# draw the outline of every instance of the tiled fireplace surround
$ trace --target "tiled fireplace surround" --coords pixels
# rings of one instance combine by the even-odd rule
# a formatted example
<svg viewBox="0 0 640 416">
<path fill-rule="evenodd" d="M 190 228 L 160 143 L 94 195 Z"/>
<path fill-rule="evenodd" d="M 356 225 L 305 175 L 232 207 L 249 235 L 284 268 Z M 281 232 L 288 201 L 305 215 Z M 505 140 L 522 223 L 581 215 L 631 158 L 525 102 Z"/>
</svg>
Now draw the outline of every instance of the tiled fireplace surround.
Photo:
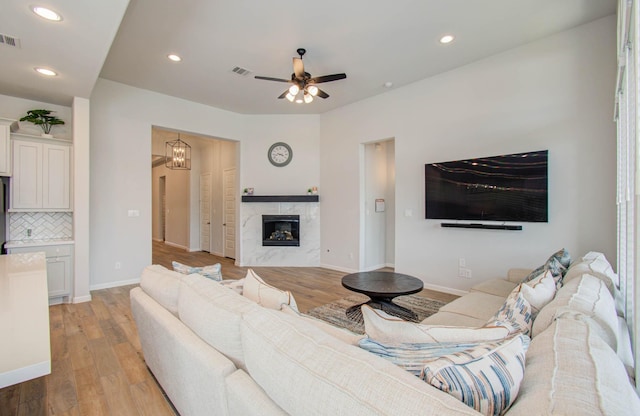
<svg viewBox="0 0 640 416">
<path fill-rule="evenodd" d="M 320 227 L 319 202 L 244 202 L 241 208 L 242 266 L 318 267 L 320 263 Z M 300 215 L 300 247 L 262 246 L 262 215 Z"/>
</svg>

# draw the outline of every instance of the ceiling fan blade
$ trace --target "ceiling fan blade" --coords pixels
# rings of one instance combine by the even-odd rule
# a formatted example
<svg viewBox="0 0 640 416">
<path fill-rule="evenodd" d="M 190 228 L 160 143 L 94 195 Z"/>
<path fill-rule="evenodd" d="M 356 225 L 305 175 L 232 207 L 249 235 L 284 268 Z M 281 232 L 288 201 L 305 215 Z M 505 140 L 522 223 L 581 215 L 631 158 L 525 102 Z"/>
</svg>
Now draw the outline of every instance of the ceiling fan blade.
<svg viewBox="0 0 640 416">
<path fill-rule="evenodd" d="M 287 90 L 284 91 L 281 95 L 276 98 L 281 99 L 282 99 L 286 97 L 286 96 L 289 92 L 288 88 Z"/>
<path fill-rule="evenodd" d="M 321 83 L 334 81 L 347 78 L 345 73 L 338 73 L 340 74 L 335 74 L 316 77 L 309 79 L 309 83 Z"/>
<path fill-rule="evenodd" d="M 304 78 L 304 73 L 305 75 L 304 69 L 304 65 L 302 61 L 302 58 L 298 58 L 294 57 L 293 59 L 293 63 L 294 73 L 297 79 L 298 78 Z"/>
<path fill-rule="evenodd" d="M 259 76 L 255 76 L 255 79 L 266 80 L 270 81 L 283 82 L 289 83 L 292 81 L 290 80 L 278 78 L 269 77 Z"/>
<path fill-rule="evenodd" d="M 317 96 L 322 98 L 325 99 L 329 97 L 329 94 L 320 89 L 318 89 L 318 93 L 316 94 Z"/>
</svg>

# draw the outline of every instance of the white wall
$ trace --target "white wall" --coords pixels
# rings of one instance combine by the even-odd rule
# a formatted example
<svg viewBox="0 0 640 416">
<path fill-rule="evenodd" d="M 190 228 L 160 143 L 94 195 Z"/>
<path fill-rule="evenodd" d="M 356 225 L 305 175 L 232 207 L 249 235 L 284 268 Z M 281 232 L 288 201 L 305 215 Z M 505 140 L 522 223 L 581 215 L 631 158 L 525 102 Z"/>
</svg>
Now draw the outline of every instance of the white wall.
<svg viewBox="0 0 640 416">
<path fill-rule="evenodd" d="M 358 156 L 361 143 L 395 137 L 396 171 L 396 271 L 420 277 L 430 287 L 462 292 L 482 280 L 503 275 L 509 267 L 537 267 L 554 251 L 565 246 L 575 257 L 593 249 L 604 252 L 608 258 L 615 258 L 616 245 L 615 238 L 615 127 L 612 121 L 613 89 L 615 82 L 615 17 L 611 16 L 390 92 L 322 115 L 321 120 L 321 188 L 325 196 L 321 205 L 322 227 L 322 264 L 344 270 L 358 269 L 359 258 L 349 259 L 349 253 L 358 253 L 359 195 Z M 424 163 L 517 152 L 549 148 L 550 155 L 549 180 L 549 224 L 525 224 L 522 232 L 451 229 L 440 228 L 440 221 L 424 220 Z M 465 258 L 474 276 L 470 280 L 457 277 L 458 258 Z"/>
<path fill-rule="evenodd" d="M 317 159 L 319 135 L 319 116 L 246 116 L 105 80 L 99 79 L 92 94 L 91 103 L 91 289 L 120 285 L 137 281 L 143 268 L 151 262 L 152 221 L 151 216 L 151 126 L 158 126 L 207 136 L 240 141 L 241 165 L 239 169 L 238 201 L 240 194 L 240 186 L 254 186 L 258 194 L 277 193 L 303 193 L 305 188 L 319 183 L 319 167 Z M 294 159 L 290 167 L 277 169 L 268 163 L 266 153 L 271 142 L 285 140 L 293 147 Z M 127 217 L 127 210 L 140 210 L 140 217 Z M 114 269 L 115 262 L 120 262 L 122 266 L 119 270 Z"/>
</svg>

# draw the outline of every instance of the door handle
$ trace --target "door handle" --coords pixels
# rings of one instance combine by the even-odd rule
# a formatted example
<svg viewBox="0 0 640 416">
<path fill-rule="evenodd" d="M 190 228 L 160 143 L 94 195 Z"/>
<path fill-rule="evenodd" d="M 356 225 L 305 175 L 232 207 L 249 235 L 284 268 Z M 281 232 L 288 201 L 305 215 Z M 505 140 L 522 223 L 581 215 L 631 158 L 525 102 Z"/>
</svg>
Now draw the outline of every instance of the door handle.
<svg viewBox="0 0 640 416">
<path fill-rule="evenodd" d="M 224 226 L 226 226 L 226 223 L 221 224 Z"/>
</svg>

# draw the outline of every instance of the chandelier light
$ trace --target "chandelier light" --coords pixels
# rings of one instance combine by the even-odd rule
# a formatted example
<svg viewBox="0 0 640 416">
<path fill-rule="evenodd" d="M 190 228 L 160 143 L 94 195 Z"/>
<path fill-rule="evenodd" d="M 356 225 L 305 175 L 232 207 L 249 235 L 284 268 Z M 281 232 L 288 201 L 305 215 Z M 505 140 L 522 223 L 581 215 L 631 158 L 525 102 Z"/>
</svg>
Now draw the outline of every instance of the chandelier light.
<svg viewBox="0 0 640 416">
<path fill-rule="evenodd" d="M 180 139 L 179 133 L 177 140 L 166 142 L 165 149 L 165 166 L 170 169 L 177 170 L 191 170 L 191 146 Z"/>
</svg>

